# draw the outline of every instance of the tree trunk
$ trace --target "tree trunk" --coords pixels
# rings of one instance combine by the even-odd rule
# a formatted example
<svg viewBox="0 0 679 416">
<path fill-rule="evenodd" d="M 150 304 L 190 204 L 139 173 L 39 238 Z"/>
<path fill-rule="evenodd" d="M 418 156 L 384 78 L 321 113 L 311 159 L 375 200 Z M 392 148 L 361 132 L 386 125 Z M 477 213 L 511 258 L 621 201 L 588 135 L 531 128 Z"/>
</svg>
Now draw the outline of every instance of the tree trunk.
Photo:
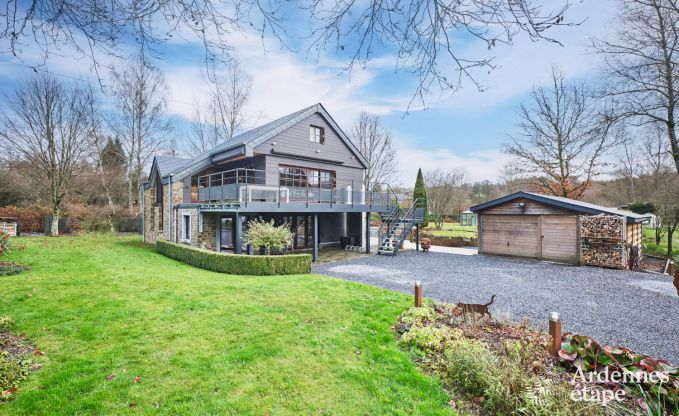
<svg viewBox="0 0 679 416">
<path fill-rule="evenodd" d="M 50 236 L 56 237 L 59 236 L 59 229 L 58 224 L 59 226 L 60 213 L 60 209 L 55 207 L 53 209 L 51 227 L 50 232 Z"/>
<path fill-rule="evenodd" d="M 673 239 L 674 227 L 670 227 L 668 224 L 668 234 L 667 232 L 668 240 L 668 250 L 667 254 L 668 258 L 673 258 Z"/>
</svg>

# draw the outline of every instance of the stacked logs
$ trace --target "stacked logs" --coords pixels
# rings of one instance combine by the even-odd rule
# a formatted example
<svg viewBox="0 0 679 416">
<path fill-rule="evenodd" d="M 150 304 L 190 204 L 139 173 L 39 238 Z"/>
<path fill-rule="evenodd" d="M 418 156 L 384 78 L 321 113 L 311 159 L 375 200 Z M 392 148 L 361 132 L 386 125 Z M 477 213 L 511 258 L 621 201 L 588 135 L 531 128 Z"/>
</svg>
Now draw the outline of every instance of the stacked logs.
<svg viewBox="0 0 679 416">
<path fill-rule="evenodd" d="M 627 267 L 627 249 L 625 243 L 625 237 L 626 221 L 624 217 L 608 215 L 602 215 L 592 216 L 581 216 L 581 264 L 623 269 Z"/>
<path fill-rule="evenodd" d="M 602 215 L 590 216 L 581 216 L 581 237 L 586 238 L 613 239 L 620 240 L 624 240 L 624 233 L 626 222 L 624 217 L 600 214 Z"/>
<path fill-rule="evenodd" d="M 587 265 L 591 265 L 621 269 L 626 268 L 627 260 L 626 247 L 622 244 L 612 244 L 591 243 L 587 244 L 583 244 L 581 255 L 581 263 Z"/>
</svg>

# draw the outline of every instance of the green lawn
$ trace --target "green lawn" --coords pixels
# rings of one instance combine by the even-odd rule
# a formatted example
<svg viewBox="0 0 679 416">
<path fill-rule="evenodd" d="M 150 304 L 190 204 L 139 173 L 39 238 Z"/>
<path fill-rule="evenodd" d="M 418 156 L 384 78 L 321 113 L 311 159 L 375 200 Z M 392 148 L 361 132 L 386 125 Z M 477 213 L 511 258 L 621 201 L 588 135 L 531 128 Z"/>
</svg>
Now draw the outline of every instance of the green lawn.
<svg viewBox="0 0 679 416">
<path fill-rule="evenodd" d="M 436 230 L 434 222 L 430 222 L 426 232 L 430 233 L 436 237 L 456 237 L 477 238 L 477 226 L 463 226 L 458 223 L 451 223 L 447 222 L 443 224 L 442 230 Z"/>
<path fill-rule="evenodd" d="M 648 254 L 662 256 L 667 257 L 667 245 L 668 239 L 666 232 L 661 241 L 657 246 L 655 243 L 655 233 L 654 229 L 650 228 L 644 228 L 644 242 L 646 246 L 644 252 Z M 673 238 L 673 254 L 675 259 L 679 260 L 679 232 L 675 232 Z"/>
<path fill-rule="evenodd" d="M 142 245 L 139 238 L 87 237 L 73 238 L 25 238 L 15 240 L 15 246 L 25 244 L 26 250 L 15 250 L 9 259 L 32 265 L 33 271 L 18 276 L 0 277 L 0 313 L 15 317 L 17 331 L 27 334 L 46 355 L 40 358 L 43 366 L 19 387 L 15 400 L 0 405 L 0 414 L 178 414 L 329 415 L 452 414 L 439 382 L 418 372 L 409 357 L 398 349 L 391 327 L 399 313 L 411 303 L 411 297 L 372 287 L 315 275 L 264 277 L 222 275 L 190 267 L 164 257 Z M 142 382 L 133 383 L 138 374 Z"/>
</svg>

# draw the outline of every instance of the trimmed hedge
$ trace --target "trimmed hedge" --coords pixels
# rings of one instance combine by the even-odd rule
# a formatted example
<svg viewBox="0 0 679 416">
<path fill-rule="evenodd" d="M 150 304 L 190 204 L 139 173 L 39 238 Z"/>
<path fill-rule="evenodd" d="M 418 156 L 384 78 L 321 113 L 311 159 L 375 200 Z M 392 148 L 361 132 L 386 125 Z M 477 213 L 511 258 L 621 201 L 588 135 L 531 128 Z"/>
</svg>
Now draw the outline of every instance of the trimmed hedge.
<svg viewBox="0 0 679 416">
<path fill-rule="evenodd" d="M 311 254 L 274 255 L 254 255 L 224 254 L 175 243 L 159 240 L 155 243 L 156 251 L 166 256 L 196 267 L 222 273 L 240 275 L 275 275 L 306 274 L 311 272 Z"/>
</svg>

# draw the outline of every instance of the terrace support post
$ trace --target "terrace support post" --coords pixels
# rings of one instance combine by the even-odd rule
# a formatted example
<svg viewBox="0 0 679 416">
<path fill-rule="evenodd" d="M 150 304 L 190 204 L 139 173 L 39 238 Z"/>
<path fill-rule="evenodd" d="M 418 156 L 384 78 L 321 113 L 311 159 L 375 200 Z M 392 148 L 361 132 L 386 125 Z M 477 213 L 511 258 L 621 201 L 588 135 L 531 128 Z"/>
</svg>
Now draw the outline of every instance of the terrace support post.
<svg viewBox="0 0 679 416">
<path fill-rule="evenodd" d="M 366 238 L 366 253 L 369 254 L 370 252 L 370 220 L 371 214 L 368 210 L 366 213 L 365 240 Z"/>
<path fill-rule="evenodd" d="M 415 300 L 415 307 L 422 307 L 422 288 L 421 281 L 416 281 L 415 284 L 414 296 Z"/>
<path fill-rule="evenodd" d="M 419 233 L 420 229 L 419 228 L 419 224 L 417 224 L 416 227 L 415 244 L 416 242 L 416 251 L 419 251 L 420 247 L 419 238 Z"/>
<path fill-rule="evenodd" d="M 235 222 L 234 226 L 235 236 L 235 245 L 234 250 L 235 254 L 242 254 L 242 218 L 239 213 L 236 212 L 234 222 Z"/>
<path fill-rule="evenodd" d="M 318 214 L 314 214 L 313 217 L 313 240 L 312 261 L 317 263 L 318 259 L 319 244 L 318 237 L 319 233 L 318 232 Z"/>
<path fill-rule="evenodd" d="M 559 316 L 557 312 L 551 312 L 549 322 L 549 334 L 551 338 L 549 346 L 549 353 L 553 356 L 558 356 L 558 353 L 561 348 L 561 341 L 562 337 L 561 328 L 561 322 Z"/>
<path fill-rule="evenodd" d="M 216 248 L 215 252 L 221 252 L 221 216 L 218 215 L 216 218 L 216 227 L 215 225 L 216 234 L 215 239 L 216 237 L 216 244 L 215 248 Z"/>
</svg>

